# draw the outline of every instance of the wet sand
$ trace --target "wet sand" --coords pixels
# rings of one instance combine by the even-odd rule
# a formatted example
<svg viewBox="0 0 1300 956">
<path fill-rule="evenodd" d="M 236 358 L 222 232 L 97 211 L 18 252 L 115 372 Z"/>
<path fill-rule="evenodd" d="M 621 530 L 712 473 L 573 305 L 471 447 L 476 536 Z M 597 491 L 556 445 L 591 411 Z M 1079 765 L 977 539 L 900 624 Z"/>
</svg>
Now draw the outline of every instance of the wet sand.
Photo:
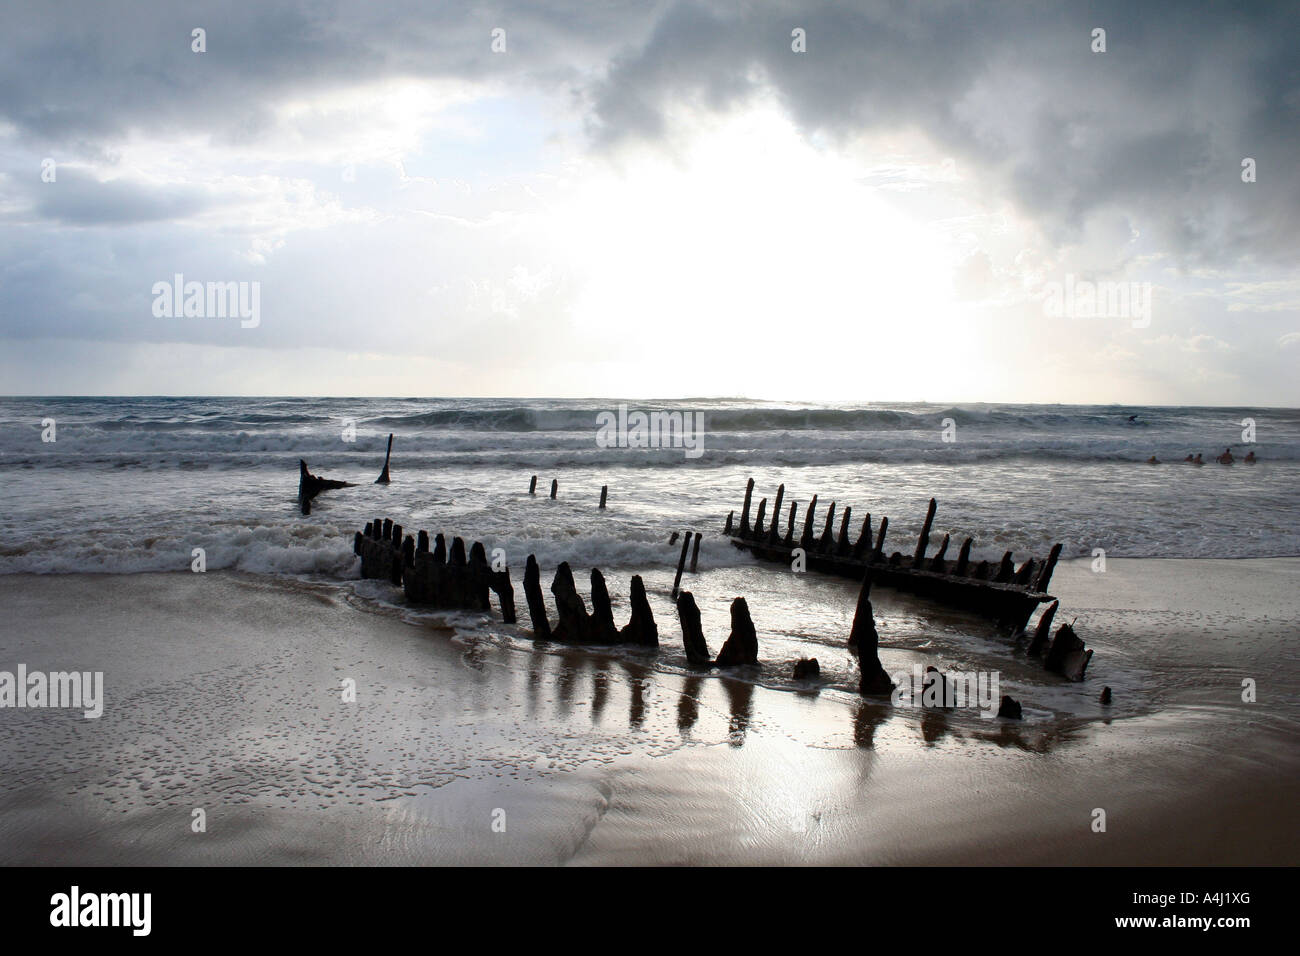
<svg viewBox="0 0 1300 956">
<path fill-rule="evenodd" d="M 491 632 L 464 633 L 353 607 L 346 591 L 232 573 L 1 577 L 0 668 L 104 670 L 106 703 L 99 721 L 63 710 L 0 709 L 0 861 L 10 864 L 535 864 L 800 863 L 1294 864 L 1300 861 L 1295 799 L 1300 735 L 1295 699 L 1298 559 L 1242 561 L 1112 561 L 1103 576 L 1081 561 L 1062 564 L 1053 585 L 1065 609 L 1088 619 L 1087 641 L 1098 653 L 1160 678 L 1143 713 L 1107 720 L 1065 718 L 1024 724 L 900 708 L 838 694 L 776 690 L 739 680 L 666 673 L 633 656 L 574 649 L 528 650 Z M 661 641 L 679 643 L 676 621 L 660 616 Z M 1259 702 L 1241 702 L 1242 678 L 1258 680 Z M 1106 833 L 1092 832 L 1094 808 L 1106 810 Z M 342 701 L 343 679 L 356 681 L 357 702 Z M 193 810 L 206 813 L 206 833 L 192 832 Z"/>
</svg>

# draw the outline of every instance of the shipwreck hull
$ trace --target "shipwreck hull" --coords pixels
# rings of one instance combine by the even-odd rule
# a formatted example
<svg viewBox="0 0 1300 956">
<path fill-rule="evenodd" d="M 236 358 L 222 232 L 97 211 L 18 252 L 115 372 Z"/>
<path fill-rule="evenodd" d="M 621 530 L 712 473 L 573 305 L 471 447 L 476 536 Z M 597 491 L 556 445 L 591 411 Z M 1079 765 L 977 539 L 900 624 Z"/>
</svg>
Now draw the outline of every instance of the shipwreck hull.
<svg viewBox="0 0 1300 956">
<path fill-rule="evenodd" d="M 1035 609 L 1042 603 L 1054 600 L 1049 594 L 1027 590 L 1017 586 L 911 568 L 912 557 L 902 556 L 896 565 L 884 560 L 869 561 L 842 556 L 820 554 L 809 551 L 805 557 L 806 567 L 811 570 L 861 582 L 870 567 L 873 584 L 913 594 L 953 607 L 977 613 L 1013 630 L 1023 630 Z M 790 566 L 793 560 L 793 546 L 750 540 L 732 534 L 731 541 L 734 546 L 751 552 L 761 559 Z"/>
<path fill-rule="evenodd" d="M 1024 630 L 1036 606 L 1052 599 L 1047 589 L 1062 548 L 1058 543 L 1041 563 L 1030 557 L 1017 568 L 1009 550 L 998 564 L 969 561 L 972 539 L 966 537 L 955 560 L 947 556 L 951 536 L 945 534 L 936 554 L 927 554 L 937 503 L 932 498 L 912 556 L 895 552 L 887 557 L 884 548 L 889 519 L 883 517 L 875 534 L 869 513 L 855 542 L 851 536 L 851 508 L 843 509 L 837 535 L 835 527 L 836 503 L 830 503 L 820 536 L 815 531 L 817 495 L 806 506 L 801 534 L 796 531 L 797 503 L 790 503 L 788 515 L 782 512 L 786 486 L 778 487 L 773 509 L 765 527 L 767 499 L 759 501 L 754 522 L 749 519 L 755 482 L 749 479 L 738 526 L 734 523 L 735 513 L 728 515 L 723 533 L 736 547 L 750 551 L 759 558 L 792 567 L 798 549 L 805 569 L 862 581 L 870 569 L 872 582 L 984 616 L 1013 631 Z M 779 528 L 782 517 L 786 518 L 784 535 Z"/>
</svg>

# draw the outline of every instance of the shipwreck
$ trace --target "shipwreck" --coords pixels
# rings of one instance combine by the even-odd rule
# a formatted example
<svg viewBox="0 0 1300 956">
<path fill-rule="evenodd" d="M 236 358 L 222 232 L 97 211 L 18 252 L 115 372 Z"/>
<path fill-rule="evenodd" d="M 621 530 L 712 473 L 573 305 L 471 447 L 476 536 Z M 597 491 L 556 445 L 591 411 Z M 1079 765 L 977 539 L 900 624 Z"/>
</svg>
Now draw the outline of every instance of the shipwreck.
<svg viewBox="0 0 1300 956">
<path fill-rule="evenodd" d="M 1047 591 L 1062 545 L 1054 545 L 1046 559 L 1027 558 L 1017 567 L 1009 550 L 998 563 L 970 561 L 972 538 L 965 538 L 955 559 L 948 555 L 950 536 L 945 534 L 935 554 L 928 554 L 930 535 L 937 508 L 936 500 L 932 498 L 912 555 L 883 550 L 890 520 L 882 517 L 877 532 L 873 533 L 871 514 L 866 514 L 856 541 L 850 537 L 852 507 L 845 508 L 835 533 L 836 502 L 830 503 L 820 535 L 815 530 L 817 495 L 807 505 L 800 535 L 795 536 L 798 503 L 790 502 L 784 535 L 779 528 L 786 486 L 778 487 L 770 520 L 766 518 L 767 498 L 760 500 L 752 525 L 750 519 L 754 480 L 749 479 L 738 526 L 734 511 L 728 514 L 723 534 L 736 546 L 764 560 L 790 565 L 801 557 L 807 569 L 862 581 L 869 569 L 873 582 L 979 614 L 1016 633 L 1024 629 L 1037 606 L 1055 599 Z"/>
</svg>

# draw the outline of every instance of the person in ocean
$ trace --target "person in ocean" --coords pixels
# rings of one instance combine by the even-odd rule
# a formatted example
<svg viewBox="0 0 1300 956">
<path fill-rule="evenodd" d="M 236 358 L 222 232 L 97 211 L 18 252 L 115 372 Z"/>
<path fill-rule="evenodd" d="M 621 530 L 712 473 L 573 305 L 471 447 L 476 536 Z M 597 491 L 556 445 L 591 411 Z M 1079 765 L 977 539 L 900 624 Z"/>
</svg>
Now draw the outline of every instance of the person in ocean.
<svg viewBox="0 0 1300 956">
<path fill-rule="evenodd" d="M 1147 459 L 1146 463 L 1154 465 L 1160 463 L 1156 456 L 1154 455 Z"/>
<path fill-rule="evenodd" d="M 1226 448 L 1224 453 L 1217 457 L 1216 461 L 1221 464 L 1230 465 L 1234 463 L 1234 459 L 1230 451 L 1230 448 Z"/>
<path fill-rule="evenodd" d="M 1201 453 L 1197 453 L 1193 461 L 1193 464 L 1198 465 L 1204 465 L 1203 457 Z"/>
<path fill-rule="evenodd" d="M 1252 464 L 1256 463 L 1256 457 L 1254 452 L 1250 450 L 1243 460 L 1245 463 Z"/>
<path fill-rule="evenodd" d="M 1184 462 L 1187 463 L 1194 463 L 1193 455 L 1190 454 L 1185 457 Z"/>
</svg>

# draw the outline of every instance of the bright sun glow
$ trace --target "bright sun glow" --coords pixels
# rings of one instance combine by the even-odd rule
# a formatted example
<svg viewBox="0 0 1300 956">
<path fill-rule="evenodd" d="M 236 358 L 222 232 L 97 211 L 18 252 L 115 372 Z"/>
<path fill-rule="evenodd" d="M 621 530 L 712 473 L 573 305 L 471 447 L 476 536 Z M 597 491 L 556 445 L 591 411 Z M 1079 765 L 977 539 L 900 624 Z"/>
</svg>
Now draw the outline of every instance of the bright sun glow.
<svg viewBox="0 0 1300 956">
<path fill-rule="evenodd" d="M 573 312 L 581 332 L 595 336 L 616 323 L 626 344 L 629 329 L 659 370 L 661 386 L 678 394 L 754 389 L 754 366 L 769 368 L 773 392 L 795 380 L 812 394 L 862 398 L 916 392 L 914 373 L 937 342 L 952 347 L 961 327 L 950 281 L 957 252 L 941 229 L 908 218 L 862 182 L 862 163 L 815 150 L 775 111 L 748 112 L 691 139 L 672 159 L 641 152 L 621 164 L 621 170 L 584 178 L 555 210 L 558 248 L 570 250 L 585 279 Z M 691 379 L 708 367 L 709 380 Z"/>
</svg>

